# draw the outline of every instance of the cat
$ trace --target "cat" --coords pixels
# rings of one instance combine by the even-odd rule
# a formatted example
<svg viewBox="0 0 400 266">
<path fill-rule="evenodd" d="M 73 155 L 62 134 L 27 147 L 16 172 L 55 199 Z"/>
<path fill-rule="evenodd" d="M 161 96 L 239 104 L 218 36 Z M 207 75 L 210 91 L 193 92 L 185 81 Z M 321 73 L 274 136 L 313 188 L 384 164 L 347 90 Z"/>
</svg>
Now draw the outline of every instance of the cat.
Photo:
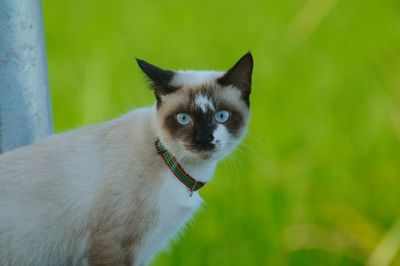
<svg viewBox="0 0 400 266">
<path fill-rule="evenodd" d="M 46 138 L 32 145 L 4 153 L 0 157 L 0 265 L 147 265 L 156 254 L 182 229 L 203 202 L 197 191 L 211 179 L 218 160 L 230 153 L 243 138 L 248 126 L 253 60 L 250 51 L 226 72 L 208 71 L 177 71 L 165 70 L 139 59 L 137 63 L 149 80 L 157 102 L 153 106 L 135 110 L 114 120 Z"/>
</svg>

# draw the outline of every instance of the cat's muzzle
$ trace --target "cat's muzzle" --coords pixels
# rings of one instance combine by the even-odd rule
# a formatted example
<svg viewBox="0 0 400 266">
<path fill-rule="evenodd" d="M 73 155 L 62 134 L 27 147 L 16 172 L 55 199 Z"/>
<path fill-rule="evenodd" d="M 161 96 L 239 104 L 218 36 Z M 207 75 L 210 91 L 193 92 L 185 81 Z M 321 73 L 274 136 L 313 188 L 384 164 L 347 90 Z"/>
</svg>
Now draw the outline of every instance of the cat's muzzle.
<svg viewBox="0 0 400 266">
<path fill-rule="evenodd" d="M 202 152 L 209 152 L 214 150 L 215 148 L 215 144 L 214 144 L 210 142 L 206 143 L 196 143 L 193 148 L 195 151 Z"/>
</svg>

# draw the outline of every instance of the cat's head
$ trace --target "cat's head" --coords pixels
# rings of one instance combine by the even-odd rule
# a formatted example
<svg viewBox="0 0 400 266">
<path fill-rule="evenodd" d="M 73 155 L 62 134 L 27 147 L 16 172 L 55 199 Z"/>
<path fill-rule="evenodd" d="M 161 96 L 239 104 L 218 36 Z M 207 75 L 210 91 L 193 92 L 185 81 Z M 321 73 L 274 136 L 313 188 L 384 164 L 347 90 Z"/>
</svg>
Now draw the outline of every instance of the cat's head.
<svg viewBox="0 0 400 266">
<path fill-rule="evenodd" d="M 149 78 L 157 100 L 156 123 L 156 129 L 161 142 L 179 160 L 198 160 L 219 159 L 234 149 L 243 137 L 247 127 L 249 116 L 249 98 L 251 91 L 251 83 L 253 64 L 252 54 L 247 53 L 231 68 L 227 72 L 205 71 L 178 71 L 164 70 L 137 58 L 138 65 Z"/>
</svg>

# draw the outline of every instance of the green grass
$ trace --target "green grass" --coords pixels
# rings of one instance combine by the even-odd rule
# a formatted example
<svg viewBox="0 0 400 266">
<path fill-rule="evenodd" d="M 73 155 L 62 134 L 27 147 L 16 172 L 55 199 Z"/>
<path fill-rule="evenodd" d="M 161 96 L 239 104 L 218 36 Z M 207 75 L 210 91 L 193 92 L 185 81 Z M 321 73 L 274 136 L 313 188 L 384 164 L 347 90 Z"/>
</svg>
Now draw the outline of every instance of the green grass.
<svg viewBox="0 0 400 266">
<path fill-rule="evenodd" d="M 400 2 L 396 0 L 341 1 L 337 0 L 251 1 L 177 1 L 103 1 L 87 0 L 52 1 L 43 2 L 51 90 L 56 131 L 61 131 L 114 118 L 134 108 L 152 104 L 154 100 L 133 58 L 139 57 L 166 68 L 177 69 L 226 69 L 249 49 L 253 52 L 255 63 L 250 132 L 244 143 L 233 156 L 221 163 L 214 179 L 201 193 L 207 203 L 178 241 L 156 259 L 153 266 L 178 265 L 364 265 L 369 261 L 374 265 L 400 265 L 399 243 L 400 207 Z"/>
</svg>

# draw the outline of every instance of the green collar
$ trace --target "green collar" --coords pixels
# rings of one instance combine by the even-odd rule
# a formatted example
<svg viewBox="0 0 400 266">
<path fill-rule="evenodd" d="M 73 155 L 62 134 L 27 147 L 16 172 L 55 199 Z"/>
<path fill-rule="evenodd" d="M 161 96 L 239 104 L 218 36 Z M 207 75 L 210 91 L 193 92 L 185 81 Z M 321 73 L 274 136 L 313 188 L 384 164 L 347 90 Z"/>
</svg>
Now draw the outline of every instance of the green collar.
<svg viewBox="0 0 400 266">
<path fill-rule="evenodd" d="M 156 150 L 159 155 L 163 158 L 163 160 L 168 167 L 171 171 L 189 190 L 189 195 L 192 196 L 193 192 L 198 190 L 205 185 L 205 183 L 197 180 L 190 176 L 177 161 L 174 156 L 167 151 L 158 139 L 155 143 Z"/>
</svg>

